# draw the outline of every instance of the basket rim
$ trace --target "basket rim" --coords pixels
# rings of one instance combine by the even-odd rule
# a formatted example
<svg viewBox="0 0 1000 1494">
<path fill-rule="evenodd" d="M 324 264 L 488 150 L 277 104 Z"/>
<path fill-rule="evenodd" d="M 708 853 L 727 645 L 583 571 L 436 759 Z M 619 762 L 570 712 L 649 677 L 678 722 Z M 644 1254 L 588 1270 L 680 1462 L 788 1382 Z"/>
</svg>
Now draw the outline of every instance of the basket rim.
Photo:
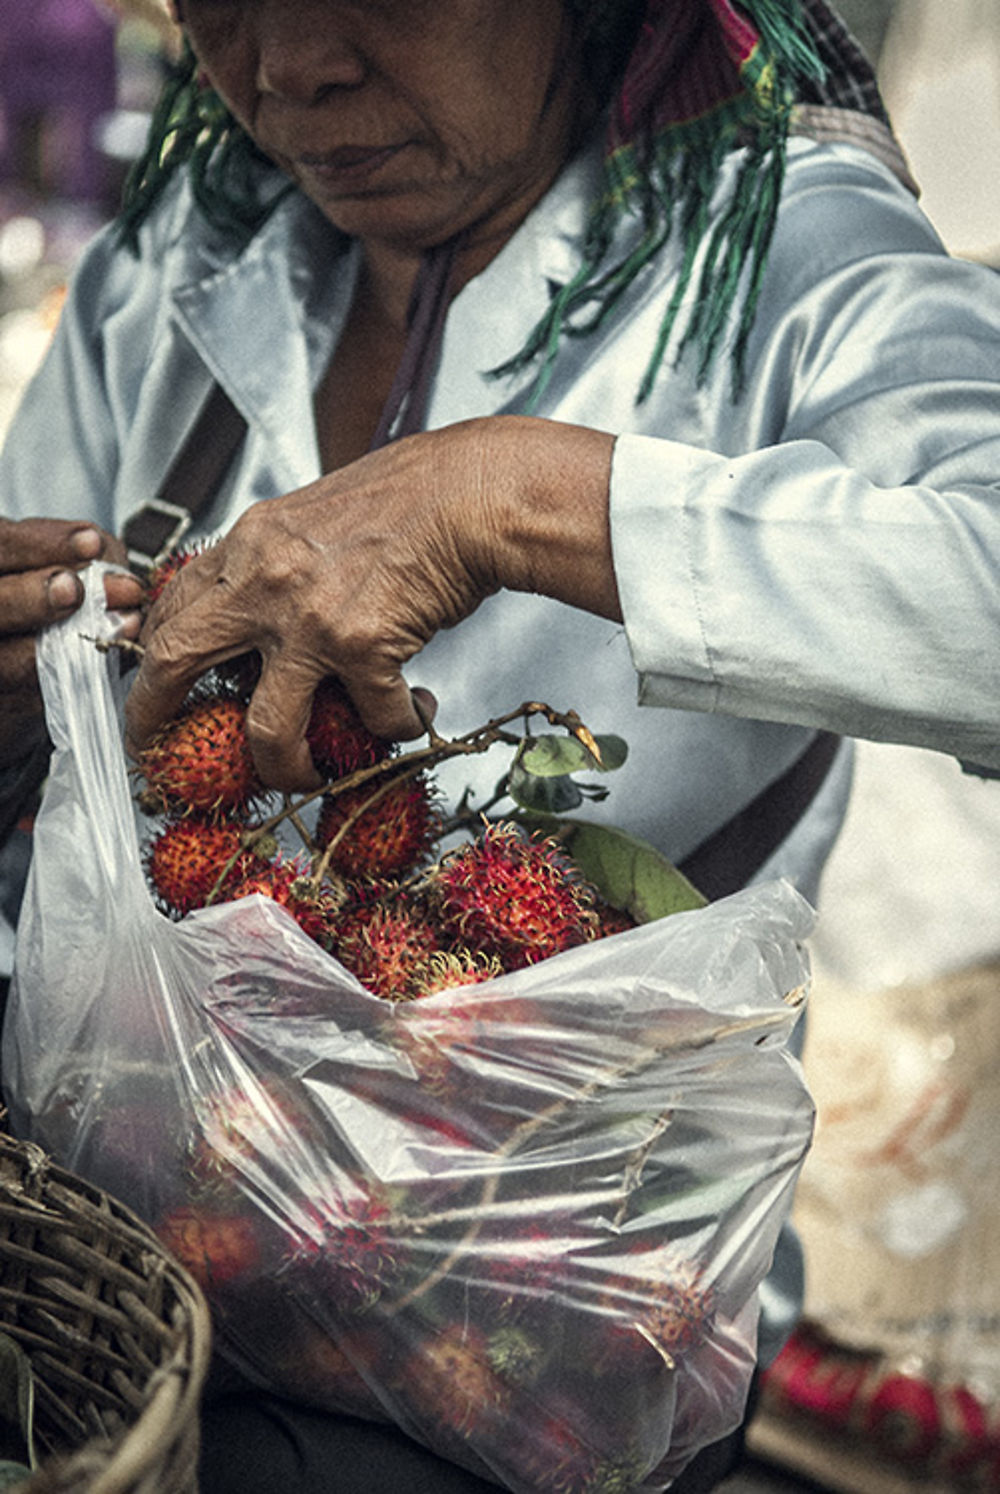
<svg viewBox="0 0 1000 1494">
<path fill-rule="evenodd" d="M 28 1494 L 39 1477 L 47 1488 L 46 1471 L 57 1466 L 60 1487 L 78 1463 L 88 1494 L 128 1494 L 155 1472 L 167 1451 L 193 1433 L 196 1448 L 200 1402 L 212 1354 L 212 1325 L 209 1307 L 200 1285 L 139 1215 L 108 1191 L 64 1167 L 38 1143 L 14 1136 L 3 1128 L 4 1118 L 0 1111 L 0 1201 L 16 1204 L 28 1218 L 55 1227 L 85 1223 L 97 1230 L 106 1220 L 116 1243 L 150 1258 L 150 1278 L 157 1270 L 168 1294 L 162 1317 L 164 1360 L 153 1367 L 134 1416 L 105 1439 L 99 1436 L 44 1460 L 28 1480 L 16 1486 L 19 1494 Z M 128 1263 L 115 1263 L 117 1276 L 137 1275 Z M 18 1339 L 18 1324 L 0 1322 L 0 1328 Z M 75 1217 L 71 1203 L 78 1198 L 85 1207 L 85 1213 Z M 124 1293 L 130 1290 L 124 1280 L 118 1282 Z"/>
</svg>

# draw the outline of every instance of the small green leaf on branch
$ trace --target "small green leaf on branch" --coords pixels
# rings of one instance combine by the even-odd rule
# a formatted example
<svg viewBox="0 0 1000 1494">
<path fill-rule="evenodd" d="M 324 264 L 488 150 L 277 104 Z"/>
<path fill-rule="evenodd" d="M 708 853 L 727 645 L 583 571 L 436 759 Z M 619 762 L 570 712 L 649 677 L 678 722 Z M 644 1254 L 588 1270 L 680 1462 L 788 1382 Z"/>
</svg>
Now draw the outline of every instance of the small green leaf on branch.
<svg viewBox="0 0 1000 1494">
<path fill-rule="evenodd" d="M 594 751 L 578 737 L 546 734 L 523 739 L 515 754 L 515 765 L 528 774 L 538 777 L 559 777 L 580 771 L 612 771 L 622 766 L 626 759 L 628 750 L 625 740 L 613 735 L 603 735 L 590 738 Z"/>
</svg>

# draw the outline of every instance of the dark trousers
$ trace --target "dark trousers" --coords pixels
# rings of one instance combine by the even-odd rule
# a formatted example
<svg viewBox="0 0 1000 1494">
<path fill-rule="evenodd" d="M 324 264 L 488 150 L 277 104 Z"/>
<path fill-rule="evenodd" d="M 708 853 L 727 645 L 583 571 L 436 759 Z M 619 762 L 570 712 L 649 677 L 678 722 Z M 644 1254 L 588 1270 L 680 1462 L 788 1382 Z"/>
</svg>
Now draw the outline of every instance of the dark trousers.
<svg viewBox="0 0 1000 1494">
<path fill-rule="evenodd" d="M 497 1494 L 498 1486 L 443 1460 L 421 1447 L 397 1429 L 311 1410 L 260 1393 L 247 1391 L 223 1395 L 207 1403 L 202 1418 L 201 1494 L 379 1494 Z M 729 1437 L 702 1450 L 671 1487 L 670 1494 L 708 1494 L 741 1462 L 745 1432 L 742 1427 Z"/>
</svg>

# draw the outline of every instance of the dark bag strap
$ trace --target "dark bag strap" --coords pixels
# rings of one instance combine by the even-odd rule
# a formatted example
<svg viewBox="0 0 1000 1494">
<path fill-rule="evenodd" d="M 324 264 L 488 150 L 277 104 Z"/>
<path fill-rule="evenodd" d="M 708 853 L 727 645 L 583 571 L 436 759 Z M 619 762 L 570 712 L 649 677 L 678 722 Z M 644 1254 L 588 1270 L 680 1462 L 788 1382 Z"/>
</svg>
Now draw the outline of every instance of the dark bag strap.
<svg viewBox="0 0 1000 1494">
<path fill-rule="evenodd" d="M 223 477 L 245 436 L 246 422 L 222 386 L 215 383 L 191 431 L 153 498 L 147 500 L 125 523 L 122 533 L 131 566 L 142 575 L 179 544 L 196 518 L 205 511 L 215 495 Z"/>
<path fill-rule="evenodd" d="M 711 901 L 730 895 L 746 885 L 784 841 L 814 800 L 832 765 L 841 740 L 837 735 L 822 731 L 817 733 L 807 748 L 783 774 L 715 832 L 680 863 L 679 868 L 698 890 Z"/>
</svg>

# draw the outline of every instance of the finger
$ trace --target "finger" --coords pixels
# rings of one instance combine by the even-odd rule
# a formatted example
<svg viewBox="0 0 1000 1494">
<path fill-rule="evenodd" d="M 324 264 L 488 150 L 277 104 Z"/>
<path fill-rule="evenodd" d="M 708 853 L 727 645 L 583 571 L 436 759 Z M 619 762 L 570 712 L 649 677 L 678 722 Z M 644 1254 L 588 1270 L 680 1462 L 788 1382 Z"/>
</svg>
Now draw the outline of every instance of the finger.
<svg viewBox="0 0 1000 1494">
<path fill-rule="evenodd" d="M 409 741 L 419 737 L 426 731 L 426 725 L 414 703 L 413 694 L 398 670 L 389 670 L 381 677 L 369 672 L 362 675 L 341 670 L 340 677 L 365 725 L 376 735 L 391 741 Z M 436 702 L 429 692 L 424 691 L 420 694 L 429 700 L 436 711 Z"/>
<path fill-rule="evenodd" d="M 315 768 L 305 735 L 311 712 L 314 692 L 321 676 L 312 666 L 297 667 L 277 656 L 273 656 L 265 665 L 248 707 L 246 724 L 249 743 L 258 775 L 266 786 L 288 793 L 309 791 L 320 786 L 322 780 Z"/>
<path fill-rule="evenodd" d="M 96 526 L 84 522 L 35 518 L 18 521 L 0 518 L 0 575 L 52 567 L 74 567 L 105 556 L 106 548 L 113 543 L 110 537 Z"/>
<path fill-rule="evenodd" d="M 194 683 L 214 665 L 245 651 L 250 647 L 238 620 L 229 618 L 214 605 L 214 599 L 210 593 L 148 633 L 148 624 L 142 631 L 144 658 L 125 703 L 126 750 L 136 757 L 156 730 L 177 713 Z"/>
<path fill-rule="evenodd" d="M 105 577 L 105 589 L 106 603 L 109 610 L 123 612 L 140 609 L 144 598 L 144 590 L 141 582 L 134 576 L 110 571 Z"/>
<path fill-rule="evenodd" d="M 51 569 L 8 576 L 0 581 L 0 634 L 15 635 L 32 634 L 44 627 L 71 614 L 83 601 L 84 587 L 75 571 L 64 569 Z"/>
<path fill-rule="evenodd" d="M 148 640 L 159 628 L 205 596 L 214 586 L 219 574 L 221 559 L 220 555 L 221 547 L 210 547 L 207 551 L 192 557 L 173 577 L 169 584 L 148 611 L 143 631 L 144 640 Z"/>
<path fill-rule="evenodd" d="M 40 701 L 38 685 L 34 637 L 23 636 L 0 640 L 0 690 L 5 696 L 29 698 L 36 695 Z"/>
<path fill-rule="evenodd" d="M 411 696 L 414 707 L 425 731 L 429 731 L 437 714 L 438 702 L 432 692 L 423 687 L 412 687 Z"/>
</svg>

